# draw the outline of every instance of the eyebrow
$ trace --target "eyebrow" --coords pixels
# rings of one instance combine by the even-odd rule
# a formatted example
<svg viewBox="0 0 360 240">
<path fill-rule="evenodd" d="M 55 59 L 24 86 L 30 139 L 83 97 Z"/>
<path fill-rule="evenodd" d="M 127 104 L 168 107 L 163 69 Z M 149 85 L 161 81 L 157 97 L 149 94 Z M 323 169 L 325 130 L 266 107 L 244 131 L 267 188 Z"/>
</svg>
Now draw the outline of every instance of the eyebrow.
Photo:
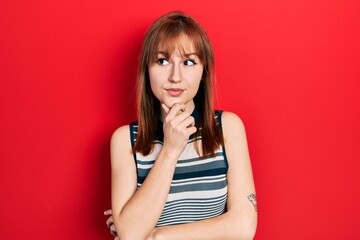
<svg viewBox="0 0 360 240">
<path fill-rule="evenodd" d="M 196 55 L 194 56 L 198 57 L 198 54 L 194 52 L 192 53 L 188 53 L 182 54 L 186 57 L 189 57 L 193 55 Z"/>
<path fill-rule="evenodd" d="M 160 54 L 166 57 L 167 58 L 169 58 L 169 53 L 168 53 L 164 51 L 158 51 L 157 54 Z"/>
<path fill-rule="evenodd" d="M 198 54 L 195 52 L 190 52 L 192 53 L 187 53 L 181 54 L 186 57 L 191 57 L 189 56 L 196 55 L 194 56 L 198 57 Z M 157 54 L 160 54 L 167 58 L 169 58 L 169 53 L 164 51 L 158 51 Z"/>
</svg>

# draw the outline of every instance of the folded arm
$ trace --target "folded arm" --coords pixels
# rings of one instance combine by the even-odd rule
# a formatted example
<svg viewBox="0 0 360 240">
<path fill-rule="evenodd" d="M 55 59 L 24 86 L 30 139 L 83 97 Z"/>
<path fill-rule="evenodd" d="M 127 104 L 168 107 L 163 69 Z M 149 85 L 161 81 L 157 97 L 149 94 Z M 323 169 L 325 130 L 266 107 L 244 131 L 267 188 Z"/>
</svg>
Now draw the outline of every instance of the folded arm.
<svg viewBox="0 0 360 240">
<path fill-rule="evenodd" d="M 229 167 L 227 176 L 228 190 L 227 212 L 217 217 L 192 223 L 160 227 L 152 230 L 156 240 L 202 240 L 223 239 L 227 240 L 234 239 L 253 239 L 256 230 L 257 222 L 257 211 L 255 190 L 249 154 L 248 150 L 245 130 L 241 120 L 234 114 L 228 112 L 224 112 L 222 117 L 223 121 L 223 130 L 225 141 L 225 146 Z"/>
<path fill-rule="evenodd" d="M 139 240 L 151 238 L 152 232 L 162 212 L 167 199 L 177 161 L 187 144 L 189 138 L 196 130 L 194 123 L 194 119 L 189 112 L 185 112 L 185 104 L 176 104 L 170 109 L 163 105 L 165 112 L 165 116 L 163 125 L 164 135 L 164 143 L 162 148 L 147 176 L 139 189 L 137 189 L 137 179 L 136 168 L 131 148 L 129 126 L 123 126 L 116 130 L 111 139 L 111 158 L 112 180 L 112 202 L 113 218 L 116 230 L 120 239 L 131 240 Z"/>
<path fill-rule="evenodd" d="M 131 146 L 126 144 L 129 140 L 129 128 L 127 126 L 118 129 L 113 136 L 111 143 L 112 177 L 112 205 L 114 224 L 118 235 L 120 239 L 131 239 L 138 240 L 145 239 L 153 229 L 162 211 L 166 201 L 176 163 L 177 156 L 173 156 L 165 151 L 161 152 L 143 184 L 137 191 L 137 183 L 136 168 L 131 150 Z"/>
</svg>

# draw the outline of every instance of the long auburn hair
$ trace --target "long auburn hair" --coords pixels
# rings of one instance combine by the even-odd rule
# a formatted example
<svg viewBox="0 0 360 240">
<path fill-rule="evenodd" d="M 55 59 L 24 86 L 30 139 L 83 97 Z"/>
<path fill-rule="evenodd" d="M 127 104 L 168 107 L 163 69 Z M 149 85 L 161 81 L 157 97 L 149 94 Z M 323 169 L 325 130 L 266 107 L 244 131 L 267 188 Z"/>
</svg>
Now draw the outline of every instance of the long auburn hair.
<svg viewBox="0 0 360 240">
<path fill-rule="evenodd" d="M 196 125 L 198 130 L 195 134 L 195 138 L 201 136 L 202 144 L 201 148 L 202 152 L 202 156 L 215 155 L 215 151 L 224 143 L 223 135 L 216 123 L 213 105 L 213 94 L 212 90 L 214 77 L 214 59 L 213 50 L 208 35 L 201 25 L 193 18 L 181 12 L 177 11 L 163 15 L 159 18 L 151 25 L 146 34 L 143 44 L 139 61 L 137 85 L 137 99 L 138 131 L 136 141 L 133 148 L 133 152 L 139 152 L 144 155 L 148 155 L 154 149 L 152 144 L 156 137 L 157 128 L 163 126 L 158 126 L 158 119 L 161 113 L 159 100 L 155 97 L 151 89 L 148 70 L 148 66 L 156 59 L 159 46 L 174 44 L 180 35 L 184 34 L 193 42 L 196 52 L 204 67 L 202 78 L 198 91 L 194 98 L 195 106 L 199 114 L 199 119 Z M 196 150 L 199 154 L 199 147 L 196 143 Z"/>
</svg>

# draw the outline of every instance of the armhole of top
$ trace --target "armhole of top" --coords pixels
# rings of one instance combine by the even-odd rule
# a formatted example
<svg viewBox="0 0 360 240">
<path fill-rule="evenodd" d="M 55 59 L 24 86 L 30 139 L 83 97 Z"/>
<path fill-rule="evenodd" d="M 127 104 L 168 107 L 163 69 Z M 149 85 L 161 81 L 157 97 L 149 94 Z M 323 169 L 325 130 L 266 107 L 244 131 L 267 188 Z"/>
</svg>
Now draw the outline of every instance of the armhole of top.
<svg viewBox="0 0 360 240">
<path fill-rule="evenodd" d="M 219 128 L 223 136 L 224 140 L 224 144 L 222 145 L 222 149 L 225 162 L 226 168 L 226 173 L 228 170 L 229 166 L 226 154 L 225 143 L 225 138 L 223 132 L 222 120 L 222 116 L 223 110 L 217 110 L 215 113 L 215 114 L 217 117 L 217 123 L 219 124 Z"/>
<path fill-rule="evenodd" d="M 137 129 L 138 127 L 137 122 L 134 122 L 129 125 L 130 131 L 130 138 L 132 150 L 134 148 L 135 140 L 136 142 L 136 137 L 138 129 Z M 138 178 L 138 174 L 137 159 L 136 154 L 137 153 L 133 152 L 134 163 L 135 163 L 137 176 Z"/>
</svg>

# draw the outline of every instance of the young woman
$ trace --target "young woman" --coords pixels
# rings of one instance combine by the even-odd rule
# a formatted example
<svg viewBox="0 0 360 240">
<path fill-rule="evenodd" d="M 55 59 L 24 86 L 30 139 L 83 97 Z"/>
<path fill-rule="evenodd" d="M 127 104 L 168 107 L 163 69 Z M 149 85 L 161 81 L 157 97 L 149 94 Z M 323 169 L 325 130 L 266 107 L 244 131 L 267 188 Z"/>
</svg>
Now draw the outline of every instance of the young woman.
<svg viewBox="0 0 360 240">
<path fill-rule="evenodd" d="M 157 19 L 150 27 L 144 41 L 140 58 L 138 77 L 138 122 L 118 128 L 114 133 L 111 141 L 112 194 L 112 209 L 104 213 L 110 216 L 107 223 L 113 233 L 123 240 L 163 239 L 167 240 L 212 239 L 252 239 L 255 233 L 257 221 L 256 197 L 244 126 L 239 117 L 231 112 L 213 111 L 212 85 L 214 65 L 213 51 L 207 34 L 196 20 L 180 12 L 171 12 Z"/>
</svg>

